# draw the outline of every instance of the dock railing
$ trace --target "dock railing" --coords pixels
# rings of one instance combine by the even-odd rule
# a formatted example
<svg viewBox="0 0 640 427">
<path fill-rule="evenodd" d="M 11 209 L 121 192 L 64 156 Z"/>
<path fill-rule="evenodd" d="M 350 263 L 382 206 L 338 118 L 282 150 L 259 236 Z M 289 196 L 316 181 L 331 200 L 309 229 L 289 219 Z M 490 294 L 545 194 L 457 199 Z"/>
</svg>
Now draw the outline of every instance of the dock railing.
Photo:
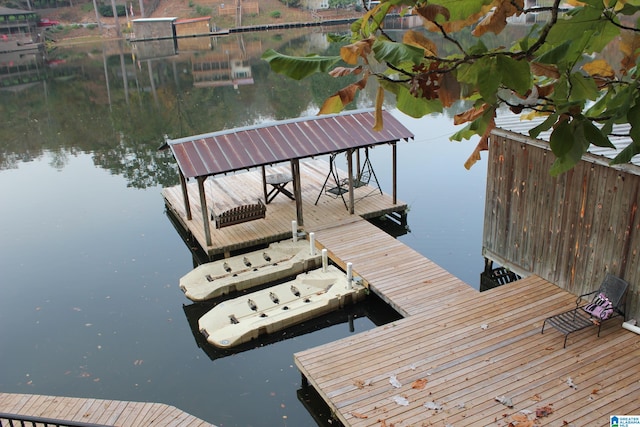
<svg viewBox="0 0 640 427">
<path fill-rule="evenodd" d="M 43 426 L 52 427 L 111 427 L 106 425 L 100 424 L 89 423 L 69 421 L 57 419 L 42 417 L 31 416 L 5 413 L 0 412 L 0 426 L 17 426 L 26 427 L 24 426 L 37 427 Z"/>
</svg>

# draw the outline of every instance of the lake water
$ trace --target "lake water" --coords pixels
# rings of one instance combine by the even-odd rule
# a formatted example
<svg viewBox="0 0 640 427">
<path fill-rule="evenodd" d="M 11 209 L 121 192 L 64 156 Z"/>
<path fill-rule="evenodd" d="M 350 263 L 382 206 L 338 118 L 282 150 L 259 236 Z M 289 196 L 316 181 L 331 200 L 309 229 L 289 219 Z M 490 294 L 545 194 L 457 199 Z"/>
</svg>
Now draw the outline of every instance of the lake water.
<svg viewBox="0 0 640 427">
<path fill-rule="evenodd" d="M 375 299 L 282 333 L 236 352 L 218 352 L 204 344 L 190 326 L 206 307 L 190 304 L 178 287 L 178 279 L 194 267 L 193 257 L 166 215 L 160 188 L 178 183 L 174 161 L 156 150 L 166 133 L 173 138 L 266 121 L 316 113 L 318 103 L 340 86 L 327 77 L 294 82 L 273 74 L 258 56 L 270 46 L 294 55 L 325 48 L 320 34 L 304 29 L 209 40 L 208 50 L 183 49 L 177 54 L 134 51 L 126 43 L 58 49 L 45 56 L 2 59 L 0 95 L 0 218 L 0 337 L 0 391 L 168 403 L 219 426 L 301 426 L 330 425 L 328 412 L 301 389 L 301 377 L 293 362 L 293 353 L 375 327 L 394 318 L 394 314 Z M 483 265 L 481 250 L 486 164 L 480 162 L 469 172 L 462 165 L 475 146 L 475 142 L 454 143 L 447 140 L 454 128 L 446 116 L 411 119 L 395 113 L 416 135 L 415 141 L 398 144 L 398 195 L 409 204 L 409 233 L 398 238 L 477 289 Z M 389 147 L 371 149 L 371 161 L 384 191 L 390 192 Z M 234 67 L 237 86 L 215 67 L 224 69 L 225 60 Z M 371 91 L 360 95 L 358 106 L 372 106 Z"/>
</svg>

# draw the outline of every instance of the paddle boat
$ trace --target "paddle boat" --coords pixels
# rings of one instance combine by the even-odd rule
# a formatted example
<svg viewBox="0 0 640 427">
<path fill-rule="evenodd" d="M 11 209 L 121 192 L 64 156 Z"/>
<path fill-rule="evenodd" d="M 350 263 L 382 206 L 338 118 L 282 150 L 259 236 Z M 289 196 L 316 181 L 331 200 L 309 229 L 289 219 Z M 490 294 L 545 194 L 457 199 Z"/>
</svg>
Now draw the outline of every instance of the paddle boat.
<svg viewBox="0 0 640 427">
<path fill-rule="evenodd" d="M 296 275 L 308 270 L 317 268 L 321 266 L 321 256 L 315 248 L 315 242 L 302 239 L 294 241 L 290 240 L 272 243 L 268 248 L 200 265 L 180 279 L 179 285 L 186 297 L 193 301 L 203 301 L 219 297 L 235 291 L 240 291 Z"/>
<path fill-rule="evenodd" d="M 209 343 L 221 348 L 229 348 L 249 341 L 263 334 L 270 334 L 337 309 L 347 304 L 351 304 L 364 298 L 367 291 L 361 280 L 351 278 L 351 271 L 347 274 L 331 264 L 299 275 L 293 280 L 222 302 L 201 317 L 198 322 L 199 329 Z"/>
</svg>

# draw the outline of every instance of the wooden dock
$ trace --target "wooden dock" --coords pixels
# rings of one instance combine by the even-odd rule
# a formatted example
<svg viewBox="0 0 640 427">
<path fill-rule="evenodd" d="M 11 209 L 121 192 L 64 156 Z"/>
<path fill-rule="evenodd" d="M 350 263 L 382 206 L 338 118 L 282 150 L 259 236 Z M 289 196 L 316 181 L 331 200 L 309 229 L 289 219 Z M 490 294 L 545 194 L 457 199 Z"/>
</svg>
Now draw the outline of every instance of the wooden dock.
<svg viewBox="0 0 640 427">
<path fill-rule="evenodd" d="M 605 322 L 600 338 L 595 327 L 571 335 L 564 350 L 563 336 L 551 327 L 541 334 L 542 323 L 546 317 L 575 307 L 575 296 L 536 276 L 530 277 L 480 294 L 435 264 L 364 221 L 317 231 L 317 241 L 330 249 L 333 256 L 353 263 L 353 269 L 369 283 L 372 290 L 407 317 L 391 324 L 295 354 L 295 363 L 304 376 L 346 426 L 508 425 L 512 421 L 526 426 L 525 419 L 543 425 L 609 426 L 609 415 L 640 414 L 640 370 L 636 367 L 640 356 L 640 337 L 620 327 L 621 319 Z M 513 408 L 500 403 L 500 398 L 513 403 Z"/>
<path fill-rule="evenodd" d="M 155 425 L 159 426 L 192 427 L 214 427 L 213 425 L 166 404 L 80 398 L 4 393 L 0 393 L 0 412 L 7 413 L 50 418 L 72 422 L 86 423 L 125 427 L 135 427 Z"/>
<path fill-rule="evenodd" d="M 280 194 L 267 206 L 266 218 L 245 223 L 241 225 L 217 229 L 211 222 L 212 245 L 207 246 L 201 212 L 201 207 L 196 183 L 189 183 L 187 187 L 192 211 L 192 219 L 188 221 L 180 186 L 165 188 L 162 193 L 167 207 L 182 228 L 195 238 L 201 248 L 211 256 L 219 255 L 276 241 L 291 237 L 292 229 L 291 222 L 296 219 L 296 202 Z M 341 197 L 321 191 L 329 170 L 329 163 L 323 160 L 300 161 L 301 186 L 304 226 L 304 230 L 313 230 L 331 224 L 347 222 L 364 218 L 374 218 L 393 213 L 404 214 L 408 206 L 401 202 L 394 203 L 391 196 L 383 192 L 372 183 L 355 189 L 355 215 L 350 215 Z M 262 175 L 260 169 L 247 172 L 207 179 L 205 183 L 205 193 L 208 206 L 216 212 L 221 212 L 240 205 L 256 203 L 257 199 L 263 199 Z M 268 174 L 290 173 L 288 166 L 280 166 L 266 169 Z M 339 171 L 339 177 L 344 179 L 347 175 L 344 171 Z M 331 178 L 326 188 L 335 186 Z"/>
<path fill-rule="evenodd" d="M 320 192 L 329 167 L 327 162 L 315 160 L 301 163 L 304 230 L 315 233 L 317 246 L 327 249 L 333 262 L 344 268 L 350 261 L 355 276 L 361 276 L 372 291 L 406 317 L 393 323 L 295 354 L 294 361 L 301 373 L 345 426 L 365 427 L 532 425 L 609 426 L 609 415 L 640 415 L 640 336 L 620 327 L 621 319 L 605 322 L 599 338 L 594 327 L 572 334 L 563 350 L 563 336 L 552 327 L 541 334 L 543 319 L 575 307 L 575 296 L 536 275 L 481 293 L 364 219 L 396 212 L 404 213 L 408 207 L 369 185 L 356 189 L 356 215 L 349 214 L 342 200 Z M 206 426 L 210 425 L 169 405 L 0 393 L 0 411 L 121 426 L 159 425 L 166 426 Z M 268 205 L 266 218 L 218 230 L 212 227 L 214 245 L 204 246 L 204 233 L 196 185 L 188 184 L 194 219 L 187 221 L 179 186 L 162 191 L 169 211 L 211 256 L 291 237 L 291 220 L 295 218 L 295 202 L 281 195 Z M 263 194 L 260 170 L 206 180 L 206 197 L 217 211 L 243 204 L 252 203 Z M 271 168 L 271 173 L 287 173 L 286 167 Z"/>
</svg>

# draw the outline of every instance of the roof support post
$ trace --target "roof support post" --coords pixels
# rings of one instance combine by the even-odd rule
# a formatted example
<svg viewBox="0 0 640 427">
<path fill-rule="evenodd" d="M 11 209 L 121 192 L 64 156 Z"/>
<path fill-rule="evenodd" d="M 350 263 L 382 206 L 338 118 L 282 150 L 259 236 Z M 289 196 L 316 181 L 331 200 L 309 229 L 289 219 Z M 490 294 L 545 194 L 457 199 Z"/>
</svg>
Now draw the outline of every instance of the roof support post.
<svg viewBox="0 0 640 427">
<path fill-rule="evenodd" d="M 266 170 L 264 165 L 262 166 L 261 167 L 262 176 L 262 180 L 264 199 L 264 203 L 267 204 L 267 198 L 268 196 L 266 178 Z"/>
<path fill-rule="evenodd" d="M 304 226 L 303 219 L 302 198 L 301 191 L 300 174 L 300 170 L 299 159 L 291 159 L 291 170 L 293 181 L 293 188 L 294 196 L 296 204 L 296 214 L 297 222 L 299 226 Z"/>
<path fill-rule="evenodd" d="M 350 214 L 354 214 L 355 209 L 354 208 L 354 188 L 353 165 L 353 149 L 349 149 L 347 152 L 348 176 L 348 181 L 349 203 L 349 207 L 348 209 Z"/>
<path fill-rule="evenodd" d="M 395 141 L 392 144 L 392 202 L 394 205 L 397 204 L 397 147 Z"/>
<path fill-rule="evenodd" d="M 202 214 L 203 225 L 205 236 L 207 246 L 212 246 L 212 241 L 210 227 L 210 223 L 207 205 L 206 200 L 206 195 L 204 187 L 204 184 L 207 178 L 205 175 L 205 177 L 199 176 L 201 177 L 197 177 L 198 187 L 200 197 L 200 201 Z"/>
<path fill-rule="evenodd" d="M 190 204 L 188 195 L 186 177 L 185 179 L 184 175 L 180 169 L 179 171 L 179 175 L 181 187 L 183 195 L 184 204 L 185 206 L 186 216 L 187 220 L 191 220 L 192 216 Z"/>
</svg>

